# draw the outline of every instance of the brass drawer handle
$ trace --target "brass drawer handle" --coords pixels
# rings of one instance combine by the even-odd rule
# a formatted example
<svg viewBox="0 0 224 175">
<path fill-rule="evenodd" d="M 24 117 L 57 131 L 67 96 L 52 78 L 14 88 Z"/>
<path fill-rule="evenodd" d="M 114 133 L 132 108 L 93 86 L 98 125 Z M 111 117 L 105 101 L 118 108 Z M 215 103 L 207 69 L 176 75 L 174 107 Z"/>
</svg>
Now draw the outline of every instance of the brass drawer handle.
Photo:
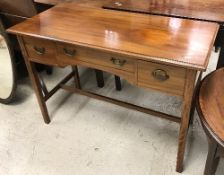
<svg viewBox="0 0 224 175">
<path fill-rule="evenodd" d="M 44 55 L 46 50 L 45 49 L 44 47 L 40 47 L 34 46 L 33 48 L 38 55 Z"/>
<path fill-rule="evenodd" d="M 113 64 L 120 67 L 124 66 L 124 65 L 126 62 L 126 60 L 123 60 L 112 57 L 111 60 Z"/>
<path fill-rule="evenodd" d="M 152 74 L 154 78 L 160 81 L 165 81 L 170 78 L 169 77 L 169 76 L 165 70 L 159 69 L 157 69 L 153 71 Z"/>
<path fill-rule="evenodd" d="M 67 55 L 69 57 L 74 57 L 76 53 L 76 52 L 73 48 L 72 50 L 67 48 L 62 49 L 64 50 L 65 55 Z"/>
</svg>

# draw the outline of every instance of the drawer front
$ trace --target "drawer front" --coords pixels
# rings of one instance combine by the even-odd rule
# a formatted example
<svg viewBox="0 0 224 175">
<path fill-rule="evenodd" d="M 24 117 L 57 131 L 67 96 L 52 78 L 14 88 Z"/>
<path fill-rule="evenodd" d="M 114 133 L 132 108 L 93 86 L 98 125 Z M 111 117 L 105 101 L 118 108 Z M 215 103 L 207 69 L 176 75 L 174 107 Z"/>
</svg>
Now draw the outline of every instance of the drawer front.
<svg viewBox="0 0 224 175">
<path fill-rule="evenodd" d="M 24 43 L 28 56 L 29 59 L 35 62 L 51 65 L 53 65 L 57 66 L 56 51 L 56 47 L 54 42 L 42 39 L 38 39 L 26 37 L 23 38 Z"/>
<path fill-rule="evenodd" d="M 183 95 L 185 85 L 186 69 L 172 66 L 168 66 L 166 65 L 143 61 L 138 61 L 138 86 L 145 87 L 143 88 L 148 88 L 162 91 L 176 95 L 181 96 Z"/>
<path fill-rule="evenodd" d="M 90 64 L 91 63 L 95 65 L 104 66 L 109 68 L 113 68 L 121 70 L 128 72 L 132 72 L 132 74 L 135 70 L 135 60 L 123 56 L 111 54 L 103 51 L 99 51 L 95 49 L 86 48 L 78 46 L 59 44 L 61 43 L 57 44 L 57 50 L 59 59 L 62 65 L 72 64 L 74 63 L 75 64 L 80 61 L 85 62 Z"/>
</svg>

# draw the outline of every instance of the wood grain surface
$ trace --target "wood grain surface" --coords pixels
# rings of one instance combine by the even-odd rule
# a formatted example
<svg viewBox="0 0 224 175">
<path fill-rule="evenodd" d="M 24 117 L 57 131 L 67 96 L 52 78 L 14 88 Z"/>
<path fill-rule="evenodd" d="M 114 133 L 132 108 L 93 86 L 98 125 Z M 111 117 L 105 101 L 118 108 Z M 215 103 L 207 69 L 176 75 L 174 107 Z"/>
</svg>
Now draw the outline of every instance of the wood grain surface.
<svg viewBox="0 0 224 175">
<path fill-rule="evenodd" d="M 1 0 L 0 3 L 0 14 L 5 14 L 10 15 L 8 14 L 20 17 L 31 17 L 37 14 L 37 11 L 33 2 L 31 1 L 33 0 L 12 0 L 14 1 L 6 0 Z"/>
<path fill-rule="evenodd" d="M 205 0 L 207 1 L 199 0 L 113 0 L 104 5 L 104 6 L 108 8 L 118 9 L 123 10 L 141 12 L 150 14 L 161 15 L 165 15 L 175 17 L 187 18 L 203 20 L 223 23 L 224 21 L 224 1 L 222 0 Z"/>
<path fill-rule="evenodd" d="M 112 2 L 112 0 L 34 0 L 34 2 L 48 5 L 57 5 L 63 3 L 70 3 L 72 2 L 78 5 L 84 5 L 94 7 L 92 6 L 99 7 L 101 8 L 104 5 L 108 3 Z"/>
<path fill-rule="evenodd" d="M 56 58 L 57 55 L 56 52 L 55 46 L 53 42 L 46 40 L 40 39 L 36 39 L 29 37 L 24 37 L 23 40 L 25 44 L 25 48 L 27 52 L 29 59 L 35 62 L 41 63 L 44 64 L 57 66 L 58 64 Z M 38 54 L 36 50 L 34 49 L 41 49 L 43 48 L 44 50 L 44 54 Z"/>
<path fill-rule="evenodd" d="M 138 86 L 147 88 L 152 89 L 154 89 L 169 93 L 173 95 L 176 95 L 183 96 L 185 84 L 186 78 L 185 80 L 186 74 L 186 69 L 181 68 L 173 66 L 169 66 L 160 64 L 152 63 L 144 61 L 138 61 Z M 153 76 L 153 72 L 155 71 L 158 70 L 166 72 L 167 76 L 168 76 L 167 79 L 163 80 L 158 79 Z"/>
<path fill-rule="evenodd" d="M 56 5 L 60 3 L 69 2 L 73 2 L 77 0 L 34 0 L 34 2 L 39 3 L 50 5 Z"/>
<path fill-rule="evenodd" d="M 164 15 L 176 17 L 196 19 L 224 23 L 224 0 L 208 0 L 204 1 L 200 0 L 33 0 L 36 2 L 45 4 L 56 5 L 62 3 L 69 2 L 73 2 L 79 4 L 102 7 L 103 6 L 110 8 L 123 10 L 140 12 L 158 15 Z"/>
<path fill-rule="evenodd" d="M 209 127 L 212 132 L 217 136 L 223 144 L 224 146 L 224 96 L 223 92 L 224 82 L 224 68 L 222 68 L 214 72 L 204 79 L 200 88 L 200 91 L 198 99 L 198 106 L 201 113 L 200 117 L 207 127 Z"/>
<path fill-rule="evenodd" d="M 194 69 L 205 70 L 207 66 L 210 54 L 218 29 L 218 25 L 212 23 L 165 17 L 121 12 L 105 10 L 96 8 L 79 6 L 75 3 L 64 3 L 66 4 L 61 4 L 26 21 L 9 29 L 8 32 L 21 35 L 26 35 L 84 46 L 114 52 L 124 53 L 133 56 L 137 56 L 146 61 L 153 61 L 181 66 Z"/>
</svg>

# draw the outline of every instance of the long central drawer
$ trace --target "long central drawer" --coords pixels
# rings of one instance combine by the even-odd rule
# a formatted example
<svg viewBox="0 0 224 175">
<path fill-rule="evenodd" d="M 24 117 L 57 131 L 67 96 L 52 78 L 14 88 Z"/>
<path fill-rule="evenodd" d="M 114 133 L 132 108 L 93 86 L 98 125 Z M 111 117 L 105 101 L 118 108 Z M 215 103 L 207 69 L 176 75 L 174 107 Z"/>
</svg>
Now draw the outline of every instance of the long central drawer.
<svg viewBox="0 0 224 175">
<path fill-rule="evenodd" d="M 77 60 L 85 62 L 112 68 L 134 73 L 135 69 L 135 59 L 128 58 L 126 55 L 124 58 L 124 56 L 116 54 L 112 54 L 108 52 L 102 51 L 96 50 L 98 49 L 87 48 L 80 46 L 76 46 L 67 44 L 59 43 L 57 46 L 58 57 L 59 57 L 61 64 L 65 64 L 65 65 L 74 63 L 75 60 Z"/>
</svg>

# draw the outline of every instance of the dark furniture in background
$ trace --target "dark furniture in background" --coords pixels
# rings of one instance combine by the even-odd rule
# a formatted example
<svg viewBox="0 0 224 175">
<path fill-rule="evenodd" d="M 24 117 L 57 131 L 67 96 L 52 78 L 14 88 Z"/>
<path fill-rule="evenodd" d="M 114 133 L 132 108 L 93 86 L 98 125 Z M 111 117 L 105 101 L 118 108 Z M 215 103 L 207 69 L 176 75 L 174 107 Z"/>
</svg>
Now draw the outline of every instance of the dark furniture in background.
<svg viewBox="0 0 224 175">
<path fill-rule="evenodd" d="M 224 68 L 221 68 L 208 75 L 203 81 L 202 81 L 197 94 L 197 108 L 200 119 L 208 140 L 209 148 L 206 164 L 205 168 L 204 175 L 215 175 L 216 170 L 220 159 L 220 157 L 224 157 L 224 97 L 223 93 L 224 81 Z"/>
<path fill-rule="evenodd" d="M 1 0 L 0 3 L 0 18 L 1 18 L 4 29 L 6 29 L 23 21 L 34 16 L 35 15 L 48 9 L 54 6 L 52 6 L 52 5 L 36 3 L 32 0 L 15 0 L 11 1 L 7 0 Z M 15 36 L 9 34 L 8 37 L 8 44 L 12 49 L 13 47 L 13 52 L 15 56 L 15 60 L 14 62 L 16 63 L 17 71 L 15 74 L 18 74 L 22 72 L 26 72 L 26 69 L 23 57 L 17 40 Z M 96 70 L 95 69 L 97 83 L 98 87 L 102 87 L 104 86 L 104 82 L 103 75 L 102 71 Z M 52 74 L 52 67 L 48 66 L 44 66 L 44 68 L 48 74 Z M 116 86 L 118 90 L 119 88 L 119 81 L 117 86 Z"/>
<path fill-rule="evenodd" d="M 0 103 L 7 104 L 11 102 L 13 100 L 16 93 L 17 81 L 16 67 L 15 58 L 14 48 L 11 46 L 9 36 L 6 32 L 6 30 L 1 19 L 0 17 L 0 47 L 1 52 L 0 67 L 0 88 L 5 88 L 0 90 Z"/>
<path fill-rule="evenodd" d="M 11 1 L 5 0 L 1 0 L 0 3 L 0 17 L 3 23 L 5 29 L 6 29 L 23 21 L 45 10 L 44 8 L 36 8 L 36 7 L 35 3 L 31 0 L 15 0 Z M 8 43 L 13 50 L 15 54 L 15 62 L 17 66 L 17 74 L 21 72 L 24 72 L 25 66 L 23 60 L 21 51 L 17 40 L 15 36 L 9 34 L 8 37 L 9 39 Z M 46 71 L 50 74 L 52 72 L 52 68 L 47 66 L 45 66 Z"/>
<path fill-rule="evenodd" d="M 14 99 L 17 83 L 17 76 L 22 75 L 26 74 L 26 68 L 24 63 L 22 54 L 17 40 L 15 36 L 6 33 L 6 29 L 25 20 L 26 19 L 31 17 L 37 14 L 37 10 L 36 9 L 33 1 L 29 0 L 15 0 L 11 1 L 7 0 L 1 0 L 0 3 L 0 27 L 1 35 L 4 39 L 7 45 L 8 53 L 9 51 L 10 57 L 11 65 L 11 69 L 13 77 L 12 88 L 11 93 L 7 98 L 3 97 L 0 97 L 0 103 L 9 103 L 13 101 Z M 0 88 L 6 88 L 5 86 L 1 86 Z M 0 82 L 3 84 L 6 82 Z M 0 64 L 3 64 L 2 61 Z M 8 66 L 10 65 L 6 65 L 4 66 Z M 3 58 L 6 59 L 8 58 Z"/>
</svg>

